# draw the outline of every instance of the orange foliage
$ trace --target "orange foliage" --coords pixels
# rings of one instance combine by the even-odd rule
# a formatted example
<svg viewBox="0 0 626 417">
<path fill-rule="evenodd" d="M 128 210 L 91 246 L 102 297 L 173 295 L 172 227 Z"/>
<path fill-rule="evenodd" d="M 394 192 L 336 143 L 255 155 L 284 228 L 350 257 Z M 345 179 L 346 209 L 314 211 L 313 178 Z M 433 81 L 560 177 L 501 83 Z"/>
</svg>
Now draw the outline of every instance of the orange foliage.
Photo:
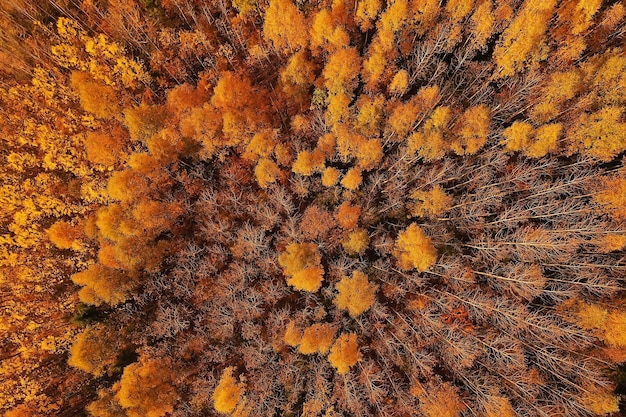
<svg viewBox="0 0 626 417">
<path fill-rule="evenodd" d="M 367 248 L 369 243 L 369 237 L 366 230 L 362 229 L 355 229 L 347 234 L 346 239 L 342 243 L 344 250 L 350 255 L 354 256 L 363 254 Z"/>
<path fill-rule="evenodd" d="M 437 262 L 437 252 L 430 240 L 416 224 L 412 223 L 409 227 L 399 234 L 396 243 L 396 247 L 394 251 L 394 255 L 397 259 L 399 267 L 404 270 L 408 270 L 414 268 L 421 272 L 425 271 Z"/>
<path fill-rule="evenodd" d="M 426 392 L 419 396 L 421 404 L 420 405 L 420 411 L 427 417 L 459 417 L 462 409 L 462 403 L 454 387 L 448 383 L 444 383 L 438 387 L 430 387 Z"/>
<path fill-rule="evenodd" d="M 128 298 L 129 291 L 136 285 L 137 280 L 135 276 L 98 264 L 91 264 L 86 270 L 72 275 L 71 279 L 75 283 L 84 287 L 79 294 L 81 301 L 90 304 L 100 305 L 104 302 L 113 305 L 118 304 L 124 301 Z"/>
<path fill-rule="evenodd" d="M 152 361 L 133 363 L 125 368 L 120 381 L 120 388 L 116 396 L 117 401 L 125 410 L 128 417 L 162 417 L 171 412 L 178 397 L 175 389 L 171 384 L 172 372 L 167 363 L 152 360 Z"/>
<path fill-rule="evenodd" d="M 70 223 L 63 221 L 57 221 L 46 231 L 51 242 L 60 249 L 69 249 L 80 250 L 82 247 L 80 240 L 84 235 L 83 231 L 79 225 L 71 225 Z"/>
<path fill-rule="evenodd" d="M 321 266 L 321 258 L 317 246 L 313 243 L 292 243 L 287 246 L 285 251 L 278 258 L 279 264 L 284 268 L 284 273 L 290 277 L 287 281 L 288 284 L 299 290 L 314 292 L 320 288 L 323 280 L 323 269 Z"/>
<path fill-rule="evenodd" d="M 275 182 L 277 178 L 280 173 L 280 169 L 278 167 L 276 163 L 266 158 L 261 158 L 257 164 L 254 171 L 259 186 L 263 188 L 267 188 L 271 184 Z"/>
<path fill-rule="evenodd" d="M 356 227 L 361 211 L 360 207 L 351 205 L 348 201 L 344 201 L 337 209 L 335 216 L 335 218 L 343 229 L 352 229 Z"/>
<path fill-rule="evenodd" d="M 322 184 L 327 187 L 331 187 L 337 184 L 338 181 L 341 174 L 339 170 L 333 167 L 328 167 L 323 171 L 322 180 Z"/>
<path fill-rule="evenodd" d="M 307 30 L 307 26 L 305 18 L 291 0 L 271 0 L 265 15 L 263 30 L 263 34 L 268 40 L 272 42 L 275 48 L 283 52 L 292 51 L 305 47 L 308 43 Z"/>
<path fill-rule="evenodd" d="M 119 347 L 119 338 L 113 336 L 110 329 L 99 326 L 93 326 L 85 329 L 77 338 L 71 348 L 68 364 L 79 369 L 97 376 L 101 375 L 116 362 Z"/>
<path fill-rule="evenodd" d="M 348 372 L 350 368 L 360 361 L 362 357 L 357 341 L 357 335 L 353 333 L 349 334 L 345 333 L 337 338 L 331 349 L 328 359 L 332 366 L 336 369 L 338 373 L 342 375 Z"/>
<path fill-rule="evenodd" d="M 342 180 L 341 185 L 345 188 L 352 191 L 358 189 L 362 182 L 362 173 L 361 169 L 355 167 L 348 170 L 348 171 Z"/>
<path fill-rule="evenodd" d="M 335 303 L 338 308 L 348 311 L 351 317 L 355 318 L 369 309 L 374 302 L 376 293 L 378 286 L 369 282 L 367 276 L 360 271 L 354 271 L 351 278 L 347 277 L 343 277 L 336 285 L 336 289 L 338 290 L 338 294 L 335 299 Z"/>
<path fill-rule="evenodd" d="M 307 355 L 318 353 L 322 354 L 326 354 L 332 346 L 335 334 L 336 334 L 337 330 L 335 326 L 329 323 L 317 323 L 308 327 L 304 330 L 300 345 L 298 349 L 300 353 Z"/>
<path fill-rule="evenodd" d="M 91 75 L 85 72 L 74 71 L 71 76 L 71 80 L 72 86 L 78 93 L 82 107 L 88 112 L 92 113 L 97 117 L 106 119 L 120 117 L 120 110 L 119 99 L 113 87 L 107 85 L 100 81 L 95 80 Z"/>
<path fill-rule="evenodd" d="M 212 396 L 214 403 L 214 408 L 221 413 L 232 413 L 240 402 L 244 391 L 244 386 L 242 383 L 238 383 L 233 375 L 234 367 L 229 367 L 225 369 Z"/>
</svg>

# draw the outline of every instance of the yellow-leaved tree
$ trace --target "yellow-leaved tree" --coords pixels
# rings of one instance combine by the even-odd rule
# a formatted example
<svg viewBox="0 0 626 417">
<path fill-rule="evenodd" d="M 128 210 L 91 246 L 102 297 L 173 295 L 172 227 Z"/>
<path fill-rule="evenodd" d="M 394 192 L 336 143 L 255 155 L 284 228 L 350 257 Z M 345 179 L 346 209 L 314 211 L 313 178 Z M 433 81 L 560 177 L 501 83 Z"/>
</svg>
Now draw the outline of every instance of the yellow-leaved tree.
<svg viewBox="0 0 626 417">
<path fill-rule="evenodd" d="M 335 299 L 335 303 L 339 309 L 347 310 L 351 317 L 356 318 L 370 308 L 374 302 L 376 293 L 378 286 L 370 282 L 365 274 L 360 271 L 354 271 L 351 277 L 344 276 L 336 285 L 338 293 Z"/>
<path fill-rule="evenodd" d="M 399 267 L 404 270 L 416 269 L 421 272 L 425 271 L 438 261 L 437 250 L 433 245 L 430 238 L 425 235 L 421 228 L 413 222 L 409 227 L 399 234 L 396 242 L 396 246 L 393 253 L 397 260 Z"/>
<path fill-rule="evenodd" d="M 312 243 L 292 243 L 287 246 L 285 251 L 278 258 L 279 264 L 283 267 L 284 273 L 290 277 L 287 281 L 288 284 L 299 290 L 314 292 L 318 290 L 321 286 L 323 279 L 324 270 L 321 264 L 321 257 L 316 244 Z"/>
<path fill-rule="evenodd" d="M 332 366 L 336 369 L 338 373 L 342 375 L 348 372 L 350 368 L 358 363 L 363 358 L 359 348 L 357 340 L 357 335 L 354 333 L 344 333 L 338 337 L 332 347 L 328 356 L 328 359 Z"/>
<path fill-rule="evenodd" d="M 149 360 L 149 361 L 133 363 L 125 368 L 120 381 L 120 388 L 115 398 L 125 410 L 128 417 L 162 417 L 171 412 L 178 398 L 177 390 L 172 385 L 174 375 L 167 361 Z"/>
</svg>

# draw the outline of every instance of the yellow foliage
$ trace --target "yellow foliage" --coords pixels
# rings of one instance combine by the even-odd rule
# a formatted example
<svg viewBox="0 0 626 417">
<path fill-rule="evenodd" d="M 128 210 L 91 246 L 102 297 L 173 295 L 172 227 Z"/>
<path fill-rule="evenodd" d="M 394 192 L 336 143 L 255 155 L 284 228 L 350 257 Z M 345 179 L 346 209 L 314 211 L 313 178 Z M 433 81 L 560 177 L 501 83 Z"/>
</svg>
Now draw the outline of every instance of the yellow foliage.
<svg viewBox="0 0 626 417">
<path fill-rule="evenodd" d="M 339 49 L 329 56 L 323 71 L 324 82 L 326 87 L 330 94 L 335 94 L 343 92 L 352 93 L 356 86 L 361 65 L 361 58 L 356 48 L 350 47 L 351 48 Z"/>
<path fill-rule="evenodd" d="M 165 125 L 168 114 L 166 106 L 148 105 L 142 103 L 139 107 L 131 107 L 125 108 L 123 112 L 124 118 L 124 124 L 128 130 L 132 141 L 140 141 L 145 140 L 158 132 Z"/>
<path fill-rule="evenodd" d="M 107 186 L 107 192 L 111 198 L 124 202 L 129 202 L 146 193 L 149 188 L 147 178 L 143 175 L 131 169 L 127 169 L 120 171 L 116 171 L 109 179 Z"/>
<path fill-rule="evenodd" d="M 85 286 L 86 292 L 80 292 L 88 298 L 80 300 L 90 304 L 100 305 L 104 302 L 113 305 L 118 304 L 126 300 L 129 292 L 136 284 L 136 278 L 121 271 L 106 267 L 96 263 L 89 266 L 87 270 L 74 274 L 71 278 L 73 282 L 79 285 Z"/>
<path fill-rule="evenodd" d="M 505 150 L 512 152 L 523 150 L 527 149 L 530 145 L 531 138 L 534 134 L 534 128 L 530 123 L 515 121 L 512 125 L 504 130 L 502 134 L 505 139 L 500 143 L 505 144 Z"/>
<path fill-rule="evenodd" d="M 608 315 L 608 313 L 606 309 L 596 304 L 588 304 L 581 301 L 577 315 L 577 324 L 583 328 L 592 329 L 597 329 L 601 328 L 605 325 Z"/>
<path fill-rule="evenodd" d="M 474 0 L 450 0 L 446 5 L 446 10 L 450 15 L 452 21 L 457 22 L 461 20 L 471 12 L 473 8 L 474 4 Z"/>
<path fill-rule="evenodd" d="M 414 222 L 408 228 L 399 234 L 396 242 L 396 246 L 393 253 L 397 259 L 399 267 L 404 270 L 408 270 L 414 268 L 421 272 L 425 271 L 437 262 L 437 252 L 431 241 Z"/>
<path fill-rule="evenodd" d="M 510 403 L 508 399 L 504 397 L 495 396 L 491 396 L 488 400 L 486 407 L 486 417 L 516 417 L 517 415 Z"/>
<path fill-rule="evenodd" d="M 468 108 L 463 114 L 455 128 L 455 132 L 457 136 L 450 146 L 453 151 L 459 155 L 474 154 L 485 145 L 489 131 L 490 121 L 490 109 L 485 105 L 479 105 Z"/>
<path fill-rule="evenodd" d="M 342 375 L 348 372 L 350 368 L 360 361 L 362 357 L 357 341 L 357 335 L 353 333 L 344 333 L 336 340 L 331 349 L 328 359 L 332 366 L 336 369 L 338 373 Z"/>
<path fill-rule="evenodd" d="M 311 85 L 315 79 L 315 67 L 314 63 L 307 59 L 306 53 L 302 50 L 301 50 L 291 56 L 287 65 L 284 70 L 281 71 L 281 79 L 285 82 L 300 86 L 304 86 L 307 87 Z"/>
<path fill-rule="evenodd" d="M 359 111 L 355 123 L 355 127 L 361 134 L 373 137 L 379 134 L 381 124 L 383 116 L 383 107 L 385 103 L 385 99 L 381 94 L 373 98 L 367 95 L 362 95 L 357 102 L 357 106 Z"/>
<path fill-rule="evenodd" d="M 572 133 L 572 137 L 581 148 L 584 148 L 588 155 L 595 157 L 603 161 L 610 161 L 617 155 L 626 149 L 626 123 L 620 121 L 624 110 L 622 107 L 605 107 L 598 111 L 590 114 L 585 113 L 580 116 L 576 126 Z"/>
<path fill-rule="evenodd" d="M 168 363 L 162 363 L 156 360 L 145 362 L 139 362 L 126 366 L 120 380 L 120 389 L 116 396 L 118 402 L 126 411 L 128 417 L 162 417 L 173 411 L 173 407 L 178 398 L 176 391 L 171 384 L 173 376 Z"/>
<path fill-rule="evenodd" d="M 414 202 L 411 212 L 412 215 L 416 217 L 434 217 L 439 216 L 447 210 L 451 205 L 453 198 L 445 193 L 440 185 L 436 184 L 430 191 L 415 190 L 411 195 L 411 197 Z"/>
<path fill-rule="evenodd" d="M 451 385 L 447 383 L 443 383 L 440 387 L 434 387 L 426 392 L 419 396 L 420 400 L 420 411 L 427 417 L 459 417 L 462 409 L 462 403 L 455 388 Z"/>
<path fill-rule="evenodd" d="M 543 125 L 536 129 L 535 134 L 535 138 L 532 144 L 528 148 L 524 150 L 524 154 L 529 157 L 538 158 L 542 157 L 557 150 L 559 137 L 561 136 L 562 128 L 561 124 L 557 123 Z"/>
<path fill-rule="evenodd" d="M 572 70 L 565 72 L 555 72 L 550 75 L 546 84 L 540 89 L 538 101 L 531 110 L 531 114 L 534 120 L 538 122 L 546 122 L 558 116 L 564 103 L 568 100 L 572 99 L 579 91 L 581 87 L 581 77 L 578 71 Z"/>
<path fill-rule="evenodd" d="M 361 169 L 354 167 L 348 170 L 348 171 L 342 180 L 341 185 L 345 188 L 349 190 L 354 190 L 358 189 L 362 182 L 362 178 Z"/>
<path fill-rule="evenodd" d="M 439 89 L 436 85 L 434 86 L 422 87 L 415 96 L 405 103 L 400 104 L 395 107 L 388 119 L 389 128 L 398 135 L 400 139 L 412 130 L 413 126 L 419 117 L 431 109 L 437 102 L 439 95 Z"/>
<path fill-rule="evenodd" d="M 367 248 L 369 243 L 369 237 L 366 230 L 362 229 L 356 229 L 347 234 L 346 238 L 342 243 L 344 250 L 350 255 L 354 256 L 363 254 Z"/>
<path fill-rule="evenodd" d="M 409 79 L 407 71 L 403 69 L 397 72 L 390 84 L 389 89 L 390 93 L 394 94 L 401 95 L 405 93 L 408 87 Z"/>
<path fill-rule="evenodd" d="M 619 398 L 607 389 L 603 389 L 598 387 L 599 388 L 592 388 L 585 393 L 581 399 L 584 406 L 594 414 L 600 416 L 619 412 Z"/>
<path fill-rule="evenodd" d="M 578 34 L 587 30 L 591 24 L 593 17 L 599 9 L 602 3 L 602 0 L 579 0 L 573 11 L 573 15 L 570 22 L 573 34 Z"/>
<path fill-rule="evenodd" d="M 376 293 L 378 286 L 369 282 L 367 276 L 363 273 L 359 271 L 354 271 L 351 278 L 347 277 L 343 277 L 336 285 L 336 289 L 338 290 L 338 294 L 335 299 L 335 303 L 339 309 L 347 310 L 351 317 L 356 318 L 370 308 L 374 302 Z"/>
<path fill-rule="evenodd" d="M 609 345 L 614 346 L 612 347 L 626 348 L 626 312 L 618 311 L 613 311 L 608 314 L 605 326 L 605 339 Z"/>
<path fill-rule="evenodd" d="M 292 171 L 297 174 L 308 176 L 312 175 L 315 172 L 321 172 L 324 168 L 326 159 L 324 153 L 320 150 L 316 148 L 312 151 L 303 151 L 298 154 L 297 158 L 292 167 Z"/>
<path fill-rule="evenodd" d="M 90 404 L 86 407 L 92 417 L 126 417 L 124 410 L 115 400 L 113 391 L 110 389 L 102 389 L 98 391 L 98 399 Z"/>
<path fill-rule="evenodd" d="M 116 91 L 112 87 L 94 79 L 91 75 L 85 72 L 74 71 L 71 76 L 72 87 L 77 91 L 80 99 L 81 105 L 85 111 L 92 113 L 97 117 L 102 118 L 110 118 L 121 117 L 120 108 Z"/>
<path fill-rule="evenodd" d="M 484 50 L 488 40 L 492 34 L 495 21 L 493 13 L 493 5 L 491 0 L 483 0 L 475 9 L 471 17 L 473 44 L 477 50 Z"/>
<path fill-rule="evenodd" d="M 307 327 L 304 331 L 299 349 L 300 353 L 308 355 L 317 353 L 326 354 L 333 344 L 334 337 L 337 331 L 336 327 L 330 323 L 318 323 Z"/>
<path fill-rule="evenodd" d="M 601 253 L 607 253 L 624 249 L 626 246 L 626 234 L 607 234 L 598 239 L 595 244 L 599 246 Z"/>
<path fill-rule="evenodd" d="M 261 158 L 257 164 L 254 170 L 255 177 L 260 187 L 266 188 L 272 183 L 276 182 L 277 177 L 280 173 L 280 169 L 278 167 L 276 163 L 266 158 Z"/>
<path fill-rule="evenodd" d="M 238 383 L 233 375 L 234 367 L 229 367 L 225 369 L 215 390 L 212 397 L 214 402 L 214 408 L 221 413 L 232 413 L 240 402 L 244 391 L 244 387 L 242 383 Z"/>
<path fill-rule="evenodd" d="M 322 178 L 322 184 L 326 187 L 330 187 L 336 185 L 339 179 L 340 175 L 341 174 L 339 170 L 333 167 L 328 167 L 323 171 Z"/>
<path fill-rule="evenodd" d="M 408 139 L 408 144 L 409 152 L 418 152 L 421 157 L 428 161 L 442 158 L 448 149 L 449 144 L 444 140 L 444 136 L 448 131 L 448 125 L 451 119 L 451 111 L 449 107 L 445 106 L 439 106 L 433 112 L 431 116 L 425 123 L 422 131 L 412 134 Z"/>
<path fill-rule="evenodd" d="M 547 0 L 539 2 L 532 0 L 526 0 L 518 14 L 504 32 L 501 40 L 495 48 L 493 59 L 498 67 L 498 74 L 502 77 L 510 76 L 521 71 L 537 61 L 537 54 L 549 23 L 553 15 L 557 0 Z"/>
<path fill-rule="evenodd" d="M 115 364 L 117 358 L 119 337 L 115 334 L 111 334 L 112 329 L 96 326 L 90 326 L 77 336 L 76 340 L 70 350 L 69 365 L 90 373 L 96 376 L 102 375 L 106 369 Z"/>
<path fill-rule="evenodd" d="M 328 124 L 333 125 L 339 122 L 348 118 L 349 114 L 349 106 L 351 99 L 349 95 L 342 91 L 333 94 L 329 94 L 327 100 L 326 117 Z"/>
<path fill-rule="evenodd" d="M 185 143 L 177 130 L 172 128 L 164 128 L 154 135 L 148 138 L 145 142 L 150 153 L 162 166 L 170 164 L 177 160 L 178 156 L 182 153 L 185 147 Z"/>
<path fill-rule="evenodd" d="M 84 235 L 80 225 L 71 225 L 70 223 L 63 221 L 57 221 L 46 231 L 51 242 L 60 249 L 69 249 L 80 250 L 82 247 L 80 240 Z"/>
<path fill-rule="evenodd" d="M 314 292 L 320 288 L 323 280 L 323 269 L 321 266 L 321 258 L 316 244 L 312 243 L 292 243 L 286 246 L 285 251 L 279 256 L 278 260 L 286 275 L 291 276 L 286 282 L 299 290 Z"/>
<path fill-rule="evenodd" d="M 297 347 L 301 342 L 303 333 L 301 329 L 297 327 L 294 321 L 290 321 L 287 326 L 285 332 L 284 338 L 284 342 L 288 345 L 293 347 Z"/>
<path fill-rule="evenodd" d="M 593 197 L 595 201 L 601 205 L 612 216 L 617 219 L 626 219 L 626 176 L 622 172 L 622 176 L 618 176 L 610 178 L 604 178 L 602 182 L 602 190 Z"/>
<path fill-rule="evenodd" d="M 293 51 L 307 46 L 308 42 L 307 30 L 307 26 L 305 18 L 295 5 L 289 0 L 271 0 L 265 14 L 263 33 L 266 39 L 272 42 L 276 49 L 283 52 Z"/>
<path fill-rule="evenodd" d="M 364 170 L 368 170 L 376 168 L 383 157 L 383 149 L 381 141 L 377 139 L 369 139 L 358 145 L 356 156 L 357 158 L 357 163 L 358 167 Z"/>
<path fill-rule="evenodd" d="M 382 5 L 380 0 L 359 0 L 355 17 L 355 20 L 360 27 L 363 32 L 367 31 L 372 27 L 372 23 L 376 18 L 381 9 Z"/>
<path fill-rule="evenodd" d="M 323 8 L 314 15 L 310 32 L 311 44 L 311 49 L 317 54 L 319 48 L 323 48 L 330 52 L 343 48 L 348 46 L 350 38 L 347 32 L 342 26 L 333 16 L 327 8 Z"/>
</svg>

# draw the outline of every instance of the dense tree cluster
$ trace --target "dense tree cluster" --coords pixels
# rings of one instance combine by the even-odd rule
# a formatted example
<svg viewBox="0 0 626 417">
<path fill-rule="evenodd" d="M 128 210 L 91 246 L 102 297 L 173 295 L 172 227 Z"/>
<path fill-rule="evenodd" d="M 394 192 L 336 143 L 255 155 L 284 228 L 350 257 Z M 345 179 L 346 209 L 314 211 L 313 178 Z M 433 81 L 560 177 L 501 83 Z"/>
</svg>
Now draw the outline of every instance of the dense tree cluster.
<svg viewBox="0 0 626 417">
<path fill-rule="evenodd" d="M 0 411 L 10 416 L 175 417 L 214 416 L 501 416 L 600 416 L 618 413 L 617 368 L 626 361 L 626 166 L 626 3 L 613 0 L 379 0 L 333 1 L 275 0 L 11 0 L 0 5 L 0 121 L 0 286 L 3 304 L 0 325 Z"/>
</svg>

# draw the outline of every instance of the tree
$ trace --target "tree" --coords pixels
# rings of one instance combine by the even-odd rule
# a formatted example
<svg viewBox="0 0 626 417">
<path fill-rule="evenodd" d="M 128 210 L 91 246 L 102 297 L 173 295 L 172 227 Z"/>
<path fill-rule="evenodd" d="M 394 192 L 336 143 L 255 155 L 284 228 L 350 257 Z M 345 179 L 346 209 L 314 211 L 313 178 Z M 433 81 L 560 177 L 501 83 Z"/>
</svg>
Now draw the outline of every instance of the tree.
<svg viewBox="0 0 626 417">
<path fill-rule="evenodd" d="M 494 52 L 494 60 L 498 68 L 498 76 L 507 77 L 519 72 L 538 61 L 538 52 L 556 5 L 556 0 L 550 0 L 538 3 L 526 0 L 518 14 L 504 32 Z"/>
<path fill-rule="evenodd" d="M 337 331 L 336 327 L 330 323 L 316 323 L 304 329 L 303 335 L 298 350 L 301 354 L 309 355 L 317 353 L 322 354 L 326 354 L 332 346 L 335 335 Z"/>
<path fill-rule="evenodd" d="M 172 384 L 174 375 L 169 367 L 169 363 L 156 360 L 134 363 L 125 367 L 120 382 L 120 388 L 115 398 L 126 411 L 128 417 L 161 417 L 171 412 L 178 398 L 178 394 Z"/>
<path fill-rule="evenodd" d="M 244 387 L 243 383 L 238 382 L 233 375 L 234 367 L 229 367 L 224 370 L 217 386 L 212 396 L 214 403 L 214 408 L 221 413 L 231 413 L 235 410 L 237 406 L 242 400 L 242 396 L 244 392 Z"/>
<path fill-rule="evenodd" d="M 118 351 L 121 346 L 121 340 L 114 334 L 113 329 L 102 326 L 91 326 L 86 328 L 83 332 L 79 334 L 71 348 L 68 364 L 96 376 L 102 375 L 105 371 L 110 370 L 112 366 L 116 363 Z"/>
<path fill-rule="evenodd" d="M 395 248 L 393 253 L 397 260 L 399 267 L 404 270 L 416 269 L 421 272 L 428 270 L 437 260 L 437 252 L 431 241 L 414 222 L 409 227 L 399 234 L 397 239 Z"/>
<path fill-rule="evenodd" d="M 90 264 L 86 270 L 72 275 L 71 279 L 75 283 L 83 286 L 79 294 L 81 301 L 90 304 L 99 305 L 103 303 L 107 303 L 113 305 L 119 304 L 127 299 L 130 291 L 137 283 L 137 278 L 134 274 L 125 272 L 104 266 L 98 263 Z"/>
<path fill-rule="evenodd" d="M 278 167 L 276 163 L 266 158 L 261 158 L 257 164 L 254 171 L 259 186 L 263 188 L 267 188 L 271 184 L 275 182 L 277 178 L 280 173 L 280 169 Z"/>
<path fill-rule="evenodd" d="M 353 333 L 344 333 L 337 338 L 330 351 L 328 359 L 332 366 L 336 369 L 338 373 L 342 375 L 348 372 L 350 368 L 358 363 L 362 358 L 357 341 L 357 335 Z"/>
<path fill-rule="evenodd" d="M 360 271 L 354 271 L 351 278 L 344 276 L 336 285 L 338 293 L 334 301 L 338 308 L 348 311 L 351 317 L 356 318 L 370 308 L 374 302 L 376 293 L 378 286 L 374 284 L 370 283 L 366 275 Z"/>
<path fill-rule="evenodd" d="M 266 38 L 273 43 L 274 47 L 281 52 L 294 51 L 306 47 L 308 43 L 307 28 L 306 20 L 302 14 L 290 0 L 271 0 L 264 19 L 263 33 Z"/>
<path fill-rule="evenodd" d="M 352 191 L 358 189 L 362 182 L 362 171 L 358 168 L 354 167 L 349 170 L 341 181 L 341 185 L 345 188 Z"/>
<path fill-rule="evenodd" d="M 420 411 L 428 417 L 456 417 L 460 416 L 462 405 L 461 401 L 455 388 L 448 383 L 444 383 L 439 386 L 434 386 L 428 387 L 426 391 L 420 397 Z"/>
<path fill-rule="evenodd" d="M 411 214 L 416 217 L 437 217 L 444 213 L 451 205 L 453 198 L 445 193 L 439 184 L 436 184 L 430 191 L 416 190 L 411 195 L 411 199 L 415 202 L 411 210 Z"/>
<path fill-rule="evenodd" d="M 348 233 L 345 240 L 342 243 L 343 248 L 349 255 L 353 256 L 362 255 L 366 250 L 369 244 L 369 237 L 366 230 L 357 228 Z"/>
<path fill-rule="evenodd" d="M 84 233 L 80 225 L 71 225 L 70 223 L 63 221 L 57 221 L 46 231 L 51 242 L 60 249 L 69 249 L 80 250 L 83 246 L 80 239 L 84 237 Z"/>
<path fill-rule="evenodd" d="M 580 116 L 571 135 L 576 145 L 583 150 L 589 155 L 604 161 L 610 161 L 626 148 L 626 123 L 620 121 L 623 113 L 623 109 L 619 107 L 604 107 L 598 111 L 590 114 L 585 113 Z"/>
<path fill-rule="evenodd" d="M 456 135 L 456 139 L 451 145 L 451 149 L 456 153 L 460 155 L 474 154 L 480 150 L 485 144 L 489 133 L 490 121 L 490 109 L 485 105 L 481 105 L 470 107 L 464 112 L 460 120 L 453 130 Z"/>
<path fill-rule="evenodd" d="M 114 88 L 94 79 L 90 74 L 85 72 L 76 71 L 71 74 L 72 87 L 77 91 L 80 99 L 81 105 L 85 111 L 92 113 L 97 117 L 105 119 L 117 118 L 121 118 L 121 109 L 118 96 Z"/>
<path fill-rule="evenodd" d="M 299 290 L 314 292 L 320 288 L 323 280 L 324 271 L 321 265 L 321 258 L 317 246 L 313 243 L 292 243 L 287 246 L 285 251 L 278 258 L 279 263 L 283 268 L 285 274 L 289 276 L 287 283 Z"/>
<path fill-rule="evenodd" d="M 355 228 L 358 222 L 359 217 L 361 213 L 361 210 L 358 206 L 352 205 L 348 201 L 344 201 L 337 209 L 335 214 L 335 218 L 343 229 L 349 230 Z"/>
</svg>

